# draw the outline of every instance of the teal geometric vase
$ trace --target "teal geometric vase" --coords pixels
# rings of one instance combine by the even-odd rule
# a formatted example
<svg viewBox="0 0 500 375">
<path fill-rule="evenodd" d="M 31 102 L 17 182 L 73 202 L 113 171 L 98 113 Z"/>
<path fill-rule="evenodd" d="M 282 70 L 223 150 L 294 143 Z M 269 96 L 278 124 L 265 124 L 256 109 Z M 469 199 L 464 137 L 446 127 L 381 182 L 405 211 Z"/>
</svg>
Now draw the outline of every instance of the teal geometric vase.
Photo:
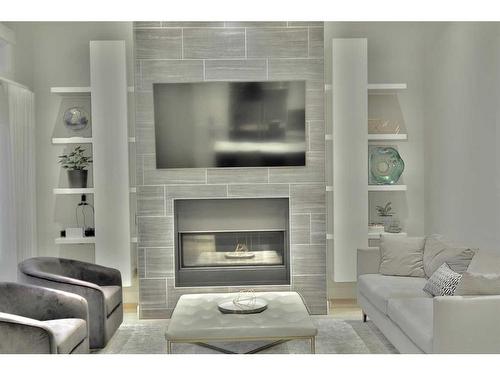
<svg viewBox="0 0 500 375">
<path fill-rule="evenodd" d="M 398 152 L 394 147 L 372 147 L 370 150 L 369 160 L 370 180 L 370 184 L 378 184 L 391 185 L 397 183 L 404 169 L 405 165 Z"/>
</svg>

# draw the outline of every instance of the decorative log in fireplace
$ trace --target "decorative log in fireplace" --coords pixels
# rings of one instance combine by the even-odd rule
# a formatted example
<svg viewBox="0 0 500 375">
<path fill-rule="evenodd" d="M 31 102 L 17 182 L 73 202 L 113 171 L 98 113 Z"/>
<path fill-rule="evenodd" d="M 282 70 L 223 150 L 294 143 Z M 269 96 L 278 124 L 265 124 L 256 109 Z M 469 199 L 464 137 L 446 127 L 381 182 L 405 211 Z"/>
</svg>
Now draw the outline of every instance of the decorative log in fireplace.
<svg viewBox="0 0 500 375">
<path fill-rule="evenodd" d="M 290 283 L 289 256 L 289 205 L 288 198 L 259 198 L 255 199 L 183 199 L 174 201 L 176 241 L 176 287 L 196 286 L 223 286 L 266 285 L 286 285 Z"/>
</svg>

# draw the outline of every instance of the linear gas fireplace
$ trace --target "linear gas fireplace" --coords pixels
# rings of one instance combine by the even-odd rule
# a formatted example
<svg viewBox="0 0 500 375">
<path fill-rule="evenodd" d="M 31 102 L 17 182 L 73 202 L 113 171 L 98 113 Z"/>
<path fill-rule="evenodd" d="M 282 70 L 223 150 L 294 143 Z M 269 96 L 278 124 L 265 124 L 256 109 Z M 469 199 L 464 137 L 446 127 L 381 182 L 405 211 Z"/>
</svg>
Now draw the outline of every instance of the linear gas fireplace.
<svg viewBox="0 0 500 375">
<path fill-rule="evenodd" d="M 207 286 L 290 285 L 289 234 L 289 205 L 288 198 L 257 198 L 255 199 L 179 199 L 174 201 L 176 244 L 176 277 L 175 282 L 177 287 Z"/>
</svg>

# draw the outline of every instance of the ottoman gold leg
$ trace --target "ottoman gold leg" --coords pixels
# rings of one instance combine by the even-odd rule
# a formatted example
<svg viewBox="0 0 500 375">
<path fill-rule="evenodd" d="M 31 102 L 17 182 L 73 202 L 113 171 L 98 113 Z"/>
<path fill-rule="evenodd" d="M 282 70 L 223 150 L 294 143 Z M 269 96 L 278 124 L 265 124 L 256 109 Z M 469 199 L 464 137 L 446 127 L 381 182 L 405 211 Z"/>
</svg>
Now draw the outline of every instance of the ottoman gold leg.
<svg viewBox="0 0 500 375">
<path fill-rule="evenodd" d="M 310 342 L 310 346 L 311 354 L 315 354 L 315 337 L 311 337 Z"/>
</svg>

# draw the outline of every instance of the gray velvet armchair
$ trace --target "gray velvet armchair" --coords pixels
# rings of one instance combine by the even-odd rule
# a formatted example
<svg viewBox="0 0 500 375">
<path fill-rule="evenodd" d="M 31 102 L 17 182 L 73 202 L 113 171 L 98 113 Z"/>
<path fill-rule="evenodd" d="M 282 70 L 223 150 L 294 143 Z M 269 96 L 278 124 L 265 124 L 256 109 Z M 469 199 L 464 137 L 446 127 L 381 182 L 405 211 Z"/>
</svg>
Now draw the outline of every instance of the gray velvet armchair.
<svg viewBox="0 0 500 375">
<path fill-rule="evenodd" d="M 88 328 L 88 307 L 85 298 L 66 292 L 36 286 L 5 282 L 0 282 L 0 353 L 17 354 L 81 354 L 89 352 Z"/>
<path fill-rule="evenodd" d="M 25 260 L 19 264 L 19 279 L 24 282 L 56 289 L 62 290 L 80 295 L 87 300 L 89 312 L 89 340 L 91 349 L 103 348 L 121 324 L 123 320 L 122 287 L 121 275 L 118 270 L 90 263 L 67 259 L 50 257 L 38 257 Z"/>
</svg>

